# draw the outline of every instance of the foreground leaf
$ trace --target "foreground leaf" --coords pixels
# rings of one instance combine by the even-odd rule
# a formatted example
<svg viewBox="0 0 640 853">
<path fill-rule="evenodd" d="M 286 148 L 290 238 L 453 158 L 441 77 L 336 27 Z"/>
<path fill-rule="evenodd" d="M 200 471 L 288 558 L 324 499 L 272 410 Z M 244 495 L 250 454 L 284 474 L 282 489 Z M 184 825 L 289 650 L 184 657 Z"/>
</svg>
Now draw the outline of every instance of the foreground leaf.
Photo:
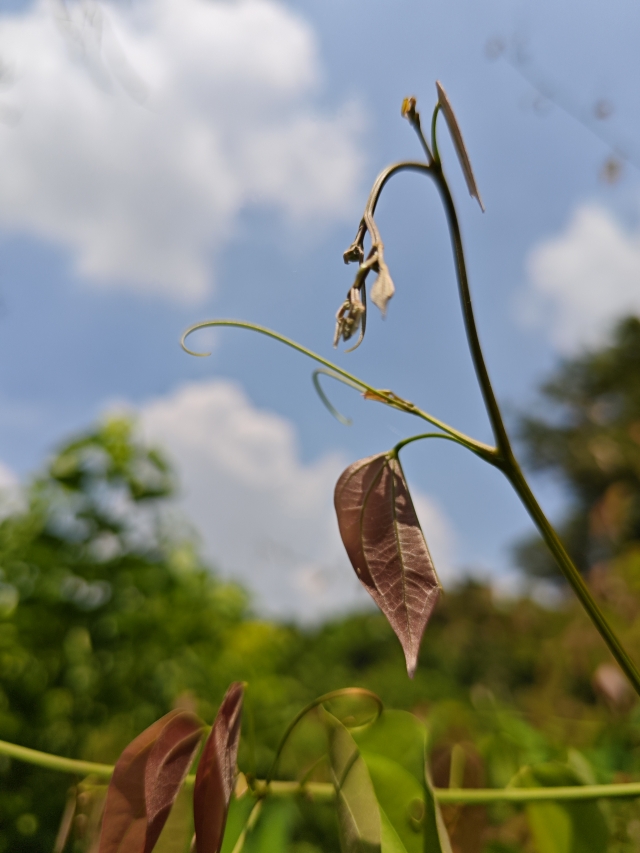
<svg viewBox="0 0 640 853">
<path fill-rule="evenodd" d="M 374 788 L 365 763 L 352 736 L 340 722 L 330 714 L 326 712 L 325 717 L 327 727 L 329 744 L 329 756 L 332 780 L 336 790 L 336 804 L 342 853 L 381 853 L 381 818 Z"/>
<path fill-rule="evenodd" d="M 150 853 L 158 838 L 194 757 L 202 731 L 202 722 L 194 715 L 185 711 L 174 711 L 154 723 L 127 746 L 116 763 L 107 794 L 100 839 L 99 853 Z"/>
<path fill-rule="evenodd" d="M 484 212 L 484 206 L 479 193 L 470 161 L 457 119 L 444 89 L 438 80 L 436 85 L 439 103 L 448 126 L 457 155 L 464 175 L 468 190 L 471 196 L 476 198 L 483 212 Z"/>
<path fill-rule="evenodd" d="M 410 677 L 414 676 L 422 635 L 440 594 L 440 586 L 411 498 L 401 465 L 397 457 L 384 453 L 358 461 L 344 471 L 337 483 L 334 498 L 340 532 L 347 553 L 359 579 L 382 611 L 402 644 Z"/>
<path fill-rule="evenodd" d="M 242 706 L 244 689 L 242 683 L 233 683 L 227 691 L 219 710 L 198 766 L 194 791 L 194 819 L 197 853 L 219 853 L 222 845 L 230 800 L 234 787 L 236 764 L 240 733 Z"/>
<path fill-rule="evenodd" d="M 428 853 L 451 853 L 451 845 L 439 807 L 434 797 L 429 776 L 425 769 L 426 728 L 422 721 L 407 711 L 385 710 L 373 725 L 355 734 L 355 739 L 368 766 L 380 808 L 407 852 L 412 853 L 419 850 Z M 384 822 L 383 818 L 383 852 L 384 848 Z"/>
</svg>

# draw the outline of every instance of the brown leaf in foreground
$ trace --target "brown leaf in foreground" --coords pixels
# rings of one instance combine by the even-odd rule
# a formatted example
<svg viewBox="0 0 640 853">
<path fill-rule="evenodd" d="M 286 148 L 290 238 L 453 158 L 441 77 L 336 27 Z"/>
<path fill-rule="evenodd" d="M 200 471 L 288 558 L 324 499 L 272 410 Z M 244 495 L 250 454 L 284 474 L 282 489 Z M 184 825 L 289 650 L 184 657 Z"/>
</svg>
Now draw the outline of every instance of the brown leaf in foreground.
<svg viewBox="0 0 640 853">
<path fill-rule="evenodd" d="M 440 586 L 411 498 L 399 460 L 384 453 L 358 461 L 345 470 L 338 481 L 335 491 L 335 504 L 342 541 L 358 577 L 388 620 L 404 650 L 409 676 L 414 676 L 422 635 L 439 596 Z"/>
<path fill-rule="evenodd" d="M 194 818 L 196 843 L 195 848 L 198 853 L 219 853 L 222 845 L 230 800 L 234 787 L 236 763 L 240 732 L 243 695 L 244 689 L 241 683 L 235 682 L 229 687 L 218 712 L 209 737 L 205 745 L 197 770 L 194 794 Z"/>
<path fill-rule="evenodd" d="M 484 212 L 484 206 L 479 193 L 470 161 L 459 125 L 454 112 L 447 95 L 440 82 L 436 80 L 436 85 L 438 96 L 438 100 L 450 132 L 459 161 L 463 171 L 468 190 L 471 196 L 477 199 L 482 211 Z"/>
<path fill-rule="evenodd" d="M 100 839 L 99 853 L 151 853 L 195 755 L 202 731 L 202 723 L 195 715 L 185 711 L 173 711 L 154 723 L 127 746 L 116 763 L 107 795 Z"/>
</svg>

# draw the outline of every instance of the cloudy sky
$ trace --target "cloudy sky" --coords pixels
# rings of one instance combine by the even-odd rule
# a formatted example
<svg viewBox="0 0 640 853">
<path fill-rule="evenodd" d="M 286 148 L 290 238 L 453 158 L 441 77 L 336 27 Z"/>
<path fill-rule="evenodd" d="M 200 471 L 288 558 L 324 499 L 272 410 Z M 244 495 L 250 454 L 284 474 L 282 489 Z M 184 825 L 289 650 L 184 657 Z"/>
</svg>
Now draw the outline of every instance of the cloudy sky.
<svg viewBox="0 0 640 853">
<path fill-rule="evenodd" d="M 337 404 L 354 419 L 349 429 L 330 418 L 312 390 L 310 362 L 246 332 L 222 331 L 201 339 L 214 350 L 211 359 L 193 359 L 178 349 L 179 335 L 189 323 L 216 316 L 239 317 L 278 329 L 380 387 L 389 387 L 484 441 L 491 437 L 465 346 L 442 211 L 428 183 L 403 174 L 387 187 L 378 218 L 397 291 L 385 322 L 372 314 L 366 342 L 356 354 L 332 352 L 333 318 L 354 273 L 340 258 L 354 234 L 370 184 L 384 164 L 421 153 L 399 111 L 403 96 L 415 94 L 426 116 L 434 104 L 436 79 L 442 79 L 461 121 L 487 213 L 470 201 L 451 146 L 442 134 L 442 154 L 460 211 L 480 329 L 495 386 L 510 415 L 535 404 L 535 387 L 560 359 L 603 340 L 616 316 L 640 309 L 640 154 L 638 7 L 629 0 L 611 0 L 604 18 L 601 3 L 464 0 L 454 3 L 281 0 L 6 0 L 0 7 L 0 484 L 30 476 L 59 442 L 115 406 L 136 410 L 143 434 L 165 446 L 180 472 L 182 506 L 200 531 L 205 551 L 221 572 L 249 584 L 265 612 L 313 618 L 364 602 L 338 541 L 331 505 L 334 481 L 349 462 L 389 447 L 416 425 L 340 387 L 330 389 Z M 531 526 L 505 482 L 461 449 L 440 444 L 407 447 L 404 464 L 444 586 L 468 570 L 507 582 L 511 572 L 509 546 Z M 537 479 L 536 489 L 552 516 L 561 513 L 565 496 L 553 483 Z M 603 166 L 617 147 L 628 160 L 614 184 L 602 180 Z M 581 124 L 534 89 L 526 77 L 581 119 Z"/>
</svg>

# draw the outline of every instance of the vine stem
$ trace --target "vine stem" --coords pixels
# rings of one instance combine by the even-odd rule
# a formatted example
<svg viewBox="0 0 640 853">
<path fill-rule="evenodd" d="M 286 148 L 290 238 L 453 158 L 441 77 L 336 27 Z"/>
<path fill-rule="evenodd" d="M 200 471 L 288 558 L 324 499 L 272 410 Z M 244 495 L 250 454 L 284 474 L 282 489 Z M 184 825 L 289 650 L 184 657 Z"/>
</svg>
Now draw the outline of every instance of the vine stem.
<svg viewBox="0 0 640 853">
<path fill-rule="evenodd" d="M 468 789 L 432 789 L 436 800 L 442 803 L 469 803 L 593 800 L 607 798 L 631 798 L 640 797 L 640 782 L 618 784 L 538 788 Z M 78 776 L 94 776 L 108 781 L 113 772 L 114 766 L 72 759 L 43 752 L 0 740 L 0 754 L 37 766 Z M 260 799 L 266 796 L 278 798 L 305 795 L 317 800 L 330 801 L 334 799 L 335 789 L 331 783 L 286 781 L 255 780 L 255 788 L 252 793 Z M 192 774 L 185 779 L 187 786 L 193 786 L 196 777 Z"/>
<path fill-rule="evenodd" d="M 487 370 L 476 326 L 459 223 L 454 203 L 440 163 L 435 160 L 428 173 L 434 180 L 442 198 L 451 236 L 460 298 L 466 333 L 474 366 L 497 446 L 497 455 L 486 460 L 501 469 L 515 490 L 554 557 L 563 575 L 568 582 L 615 659 L 638 695 L 640 695 L 640 673 L 593 597 L 588 587 L 538 503 L 514 455 L 497 400 Z"/>
</svg>

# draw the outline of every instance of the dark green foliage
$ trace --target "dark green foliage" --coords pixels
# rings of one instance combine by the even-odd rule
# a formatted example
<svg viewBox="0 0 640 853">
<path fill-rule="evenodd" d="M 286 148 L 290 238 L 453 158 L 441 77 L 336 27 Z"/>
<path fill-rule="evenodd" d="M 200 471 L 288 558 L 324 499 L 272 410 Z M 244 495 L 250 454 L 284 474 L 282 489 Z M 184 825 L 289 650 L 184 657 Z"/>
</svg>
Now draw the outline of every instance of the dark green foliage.
<svg viewBox="0 0 640 853">
<path fill-rule="evenodd" d="M 542 387 L 542 396 L 550 414 L 546 418 L 524 417 L 521 422 L 520 435 L 526 449 L 526 459 L 534 469 L 551 472 L 571 491 L 572 508 L 559 530 L 574 560 L 582 571 L 618 553 L 625 544 L 640 538 L 640 321 L 632 316 L 619 324 L 610 345 L 565 362 L 550 381 Z M 544 545 L 535 538 L 517 548 L 518 561 L 529 573 L 540 576 L 557 577 L 558 572 Z"/>
</svg>

